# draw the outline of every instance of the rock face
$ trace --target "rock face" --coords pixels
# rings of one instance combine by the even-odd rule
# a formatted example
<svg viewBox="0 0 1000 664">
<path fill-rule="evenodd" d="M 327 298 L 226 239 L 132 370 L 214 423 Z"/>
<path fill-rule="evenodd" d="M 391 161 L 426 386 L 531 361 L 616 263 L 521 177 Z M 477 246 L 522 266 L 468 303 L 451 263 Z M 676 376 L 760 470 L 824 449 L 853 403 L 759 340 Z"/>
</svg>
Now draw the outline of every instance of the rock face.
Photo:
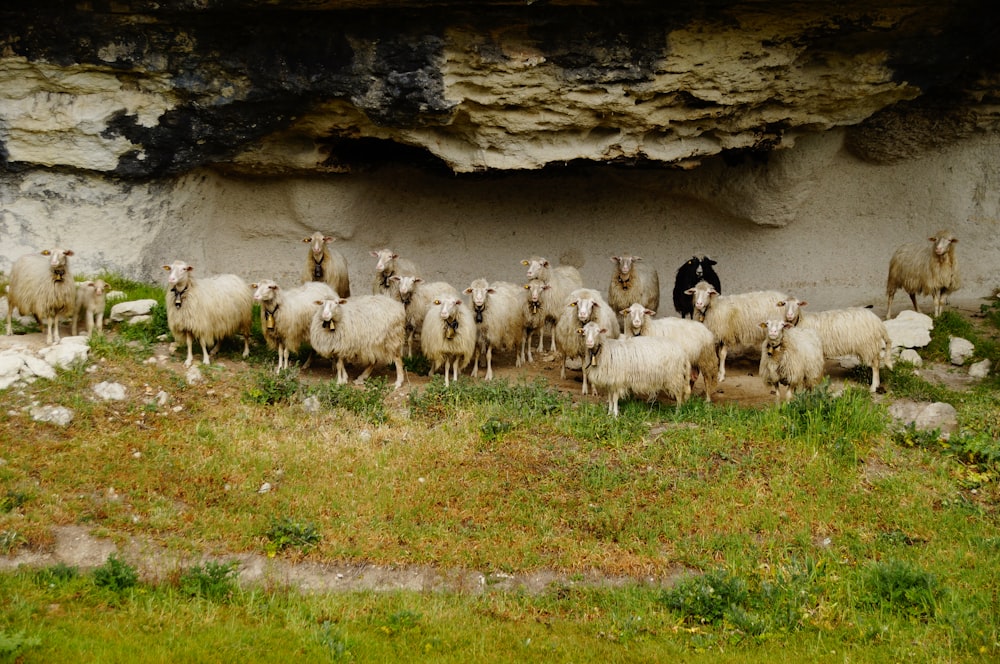
<svg viewBox="0 0 1000 664">
<path fill-rule="evenodd" d="M 575 160 L 692 165 L 714 153 L 760 156 L 793 144 L 796 136 L 837 127 L 856 127 L 849 144 L 857 154 L 878 161 L 898 159 L 994 123 L 997 41 L 983 17 L 987 2 L 847 1 L 832 7 L 824 3 L 736 1 L 554 3 L 370 3 L 248 2 L 166 2 L 83 3 L 4 11 L 0 28 L 0 109 L 7 166 L 62 166 L 136 178 L 183 173 L 204 165 L 220 165 L 256 174 L 342 170 L 391 152 L 405 159 L 437 158 L 453 171 L 532 169 Z"/>
<path fill-rule="evenodd" d="M 247 260 L 280 259 L 277 278 L 296 274 L 297 252 L 281 248 L 318 229 L 334 234 L 355 270 L 367 281 L 367 251 L 389 243 L 419 258 L 480 246 L 465 236 L 488 228 L 501 234 L 483 241 L 497 260 L 461 266 L 455 282 L 488 275 L 511 280 L 522 254 L 542 252 L 583 267 L 593 254 L 650 247 L 656 238 L 697 238 L 654 257 L 665 275 L 696 251 L 726 255 L 734 290 L 779 286 L 832 304 L 843 285 L 865 290 L 838 303 L 873 297 L 885 271 L 881 237 L 853 243 L 846 239 L 876 218 L 887 245 L 952 224 L 969 252 L 966 287 L 985 287 L 1000 205 L 996 198 L 1000 45 L 988 0 L 846 0 L 836 3 L 743 0 L 466 2 L 385 0 L 85 0 L 75 3 L 45 0 L 0 8 L 0 260 L 55 243 L 75 244 L 83 270 L 111 269 L 152 280 L 157 266 L 182 255 L 205 270 L 248 273 Z M 783 257 L 767 284 L 753 279 L 757 266 L 745 249 L 769 257 L 762 230 L 747 236 L 742 221 L 770 228 L 800 227 L 781 241 L 801 255 L 818 236 L 809 219 L 838 234 L 820 241 L 822 257 Z M 612 220 L 629 246 L 607 248 L 607 237 L 582 240 L 581 213 L 605 232 Z M 825 285 L 826 254 L 849 249 L 853 269 Z M 551 245 L 532 251 L 525 239 L 541 230 Z M 591 278 L 605 280 L 602 254 Z M 266 253 L 245 245 L 270 240 Z M 412 220 L 432 219 L 433 232 Z"/>
</svg>

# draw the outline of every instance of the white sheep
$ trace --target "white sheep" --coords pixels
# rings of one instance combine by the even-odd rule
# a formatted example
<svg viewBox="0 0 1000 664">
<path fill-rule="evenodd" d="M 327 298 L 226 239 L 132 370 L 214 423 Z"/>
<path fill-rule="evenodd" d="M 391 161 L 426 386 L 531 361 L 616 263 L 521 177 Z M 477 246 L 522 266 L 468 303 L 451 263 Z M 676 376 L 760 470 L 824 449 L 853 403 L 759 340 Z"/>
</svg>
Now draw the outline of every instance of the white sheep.
<svg viewBox="0 0 1000 664">
<path fill-rule="evenodd" d="M 872 369 L 870 392 L 875 393 L 880 385 L 880 365 L 884 363 L 887 368 L 892 369 L 891 341 L 883 321 L 869 309 L 857 307 L 811 313 L 802 312 L 801 308 L 809 303 L 790 297 L 777 305 L 784 308 L 784 319 L 796 327 L 814 330 L 820 339 L 825 357 L 834 358 L 849 355 L 858 357 L 861 362 Z"/>
<path fill-rule="evenodd" d="M 671 339 L 686 350 L 692 369 L 692 386 L 700 373 L 703 379 L 706 401 L 710 402 L 718 380 L 719 362 L 715 335 L 701 322 L 688 319 L 671 317 L 653 318 L 656 312 L 638 303 L 634 303 L 629 307 L 621 311 L 625 322 L 623 332 L 624 336 L 657 336 Z"/>
<path fill-rule="evenodd" d="M 494 350 L 505 351 L 512 350 L 516 351 L 515 367 L 520 367 L 523 362 L 523 346 L 525 309 L 522 305 L 523 298 L 521 288 L 511 282 L 497 281 L 490 283 L 485 279 L 481 278 L 473 281 L 464 293 L 470 296 L 470 302 L 477 330 L 477 343 L 472 361 L 473 367 L 471 374 L 475 378 L 478 374 L 480 355 L 485 356 L 486 364 L 485 380 L 491 380 L 493 376 L 492 365 L 492 354 Z"/>
<path fill-rule="evenodd" d="M 544 297 L 546 323 L 554 328 L 570 293 L 575 289 L 583 287 L 582 279 L 577 268 L 567 265 L 562 265 L 552 268 L 546 258 L 534 256 L 529 259 L 523 260 L 522 264 L 527 267 L 527 276 L 529 280 L 538 279 L 549 286 Z M 551 342 L 550 352 L 556 352 L 556 342 L 553 334 Z M 540 344 L 539 353 L 543 350 Z"/>
<path fill-rule="evenodd" d="M 262 332 L 268 347 L 277 350 L 278 358 L 276 372 L 289 368 L 289 356 L 291 352 L 298 353 L 301 346 L 309 342 L 311 321 L 317 308 L 316 301 L 338 297 L 338 293 L 325 282 L 311 281 L 290 289 L 283 289 L 272 280 L 265 279 L 251 285 L 254 301 L 260 304 L 261 324 Z"/>
<path fill-rule="evenodd" d="M 445 294 L 451 297 L 459 297 L 458 290 L 446 282 L 425 282 L 421 277 L 409 274 L 403 275 L 396 275 L 391 276 L 390 281 L 393 285 L 390 291 L 390 295 L 397 299 L 404 305 L 406 312 L 406 337 L 407 355 L 412 355 L 413 340 L 421 335 L 424 319 L 435 298 Z"/>
<path fill-rule="evenodd" d="M 34 316 L 39 323 L 45 326 L 47 343 L 52 344 L 60 341 L 59 327 L 60 317 L 70 318 L 75 306 L 76 288 L 67 257 L 74 255 L 72 250 L 56 248 L 19 257 L 13 265 L 8 286 L 8 313 L 6 331 L 7 336 L 12 335 L 12 318 L 15 307 L 24 316 Z"/>
<path fill-rule="evenodd" d="M 348 378 L 345 363 L 364 365 L 365 369 L 354 382 L 362 385 L 377 365 L 394 364 L 396 371 L 395 389 L 400 388 L 406 378 L 401 355 L 404 332 L 405 311 L 403 305 L 389 296 L 377 294 L 348 298 L 329 298 L 318 302 L 319 308 L 315 313 L 311 322 L 309 340 L 314 350 L 325 357 L 337 359 L 337 384 L 347 384 Z"/>
<path fill-rule="evenodd" d="M 390 249 L 382 249 L 375 251 L 370 251 L 371 255 L 377 259 L 373 284 L 373 294 L 381 294 L 394 296 L 395 283 L 391 280 L 394 275 L 402 275 L 419 276 L 419 271 L 416 265 L 408 259 L 400 258 L 398 254 Z"/>
<path fill-rule="evenodd" d="M 762 343 L 759 375 L 766 385 L 775 390 L 777 403 L 782 402 L 782 392 L 785 391 L 784 400 L 791 400 L 793 393 L 801 389 L 811 389 L 818 385 L 823 376 L 824 362 L 822 346 L 818 335 L 813 330 L 796 327 L 784 320 L 772 318 L 760 323 L 759 327 L 765 332 L 765 339 Z"/>
<path fill-rule="evenodd" d="M 96 326 L 98 333 L 103 333 L 103 322 L 106 305 L 106 292 L 109 285 L 101 279 L 76 282 L 76 294 L 71 326 L 73 336 L 78 334 L 78 322 L 81 314 L 84 318 L 88 337 L 90 336 Z"/>
<path fill-rule="evenodd" d="M 760 322 L 774 317 L 774 310 L 778 302 L 786 299 L 785 294 L 775 291 L 758 291 L 720 296 L 715 287 L 705 281 L 701 281 L 694 287 L 684 292 L 692 297 L 694 308 L 694 319 L 703 322 L 714 335 L 718 344 L 719 368 L 719 382 L 725 381 L 725 363 L 729 350 L 751 347 L 755 350 L 759 349 L 764 337 L 764 332 L 760 327 Z"/>
<path fill-rule="evenodd" d="M 452 380 L 457 380 L 460 371 L 468 365 L 475 351 L 477 333 L 474 314 L 461 298 L 444 293 L 434 299 L 431 307 L 427 312 L 422 328 L 421 341 L 422 352 L 432 363 L 431 375 L 440 366 L 444 366 L 445 384 L 446 388 Z"/>
<path fill-rule="evenodd" d="M 639 303 L 648 309 L 655 311 L 659 310 L 660 292 L 659 280 L 657 270 L 643 262 L 641 257 L 625 254 L 624 255 L 610 257 L 615 264 L 608 291 L 607 301 L 614 311 L 620 311 L 635 303 Z"/>
<path fill-rule="evenodd" d="M 566 379 L 566 362 L 575 359 L 584 360 L 587 350 L 583 337 L 577 332 L 587 322 L 595 322 L 604 330 L 607 338 L 617 338 L 620 334 L 619 316 L 595 289 L 579 288 L 572 291 L 566 299 L 554 330 L 557 349 L 561 356 L 560 379 Z M 582 394 L 588 394 L 589 386 L 587 373 L 583 371 L 582 382 Z"/>
<path fill-rule="evenodd" d="M 539 337 L 538 344 L 538 351 L 542 353 L 544 346 L 544 335 L 547 318 L 546 309 L 550 306 L 547 294 L 551 287 L 540 279 L 531 279 L 523 287 L 525 291 L 525 296 L 522 302 L 524 319 L 524 330 L 521 355 L 528 362 L 534 362 L 532 351 L 533 346 L 532 338 L 537 331 Z"/>
<path fill-rule="evenodd" d="M 690 363 L 684 350 L 670 339 L 659 337 L 622 337 L 618 339 L 607 339 L 606 331 L 594 322 L 589 322 L 577 331 L 584 338 L 588 353 L 588 359 L 584 370 L 588 374 L 590 384 L 608 394 L 608 412 L 616 418 L 619 414 L 619 399 L 631 393 L 652 399 L 662 392 L 675 399 L 679 408 L 690 395 Z"/>
<path fill-rule="evenodd" d="M 954 251 L 954 245 L 958 240 L 949 230 L 942 230 L 928 239 L 933 244 L 929 246 L 919 243 L 908 243 L 897 248 L 891 257 L 886 287 L 887 303 L 886 320 L 891 318 L 892 303 L 896 291 L 901 288 L 909 295 L 915 311 L 920 312 L 916 299 L 917 295 L 932 296 L 934 308 L 934 317 L 940 316 L 945 297 L 961 287 L 961 278 Z"/>
<path fill-rule="evenodd" d="M 210 353 L 221 339 L 240 331 L 244 338 L 243 358 L 248 357 L 252 324 L 253 294 L 244 280 L 235 274 L 221 274 L 197 279 L 191 274 L 193 267 L 182 261 L 175 261 L 170 265 L 163 265 L 164 269 L 169 273 L 167 281 L 169 288 L 166 299 L 167 321 L 176 343 L 185 340 L 187 345 L 186 367 L 193 364 L 193 343 L 196 338 L 201 346 L 204 364 L 210 364 Z"/>
<path fill-rule="evenodd" d="M 333 242 L 334 238 L 319 232 L 315 232 L 309 237 L 302 241 L 310 245 L 301 277 L 301 283 L 316 282 L 322 282 L 327 284 L 341 297 L 350 297 L 349 269 L 346 259 L 339 251 L 327 246 Z"/>
</svg>

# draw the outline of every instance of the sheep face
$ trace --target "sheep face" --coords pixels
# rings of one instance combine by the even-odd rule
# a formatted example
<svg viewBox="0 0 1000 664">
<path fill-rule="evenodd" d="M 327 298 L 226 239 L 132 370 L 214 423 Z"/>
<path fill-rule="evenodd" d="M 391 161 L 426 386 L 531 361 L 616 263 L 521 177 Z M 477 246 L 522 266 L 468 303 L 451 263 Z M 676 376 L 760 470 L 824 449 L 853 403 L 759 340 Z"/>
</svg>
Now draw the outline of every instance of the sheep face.
<svg viewBox="0 0 1000 664">
<path fill-rule="evenodd" d="M 412 299 L 417 284 L 423 282 L 422 278 L 411 275 L 395 275 L 389 279 L 397 284 L 397 293 L 400 300 L 405 306 L 409 305 Z"/>
<path fill-rule="evenodd" d="M 537 257 L 530 258 L 532 259 L 522 261 L 522 264 L 528 267 L 527 274 L 528 279 L 537 279 L 541 273 L 549 267 L 549 263 L 546 259 Z"/>
<path fill-rule="evenodd" d="M 176 261 L 169 265 L 162 266 L 168 273 L 167 283 L 175 289 L 179 286 L 186 284 L 190 273 L 194 268 L 182 261 Z"/>
<path fill-rule="evenodd" d="M 376 267 L 376 273 L 382 273 L 391 272 L 394 266 L 394 262 L 399 256 L 391 250 L 387 249 L 383 249 L 381 250 L 371 252 L 373 256 L 377 258 Z"/>
<path fill-rule="evenodd" d="M 336 330 L 337 323 L 340 319 L 340 307 L 348 301 L 345 299 L 327 299 L 320 302 L 320 315 L 322 322 L 322 327 L 332 332 Z"/>
<path fill-rule="evenodd" d="M 639 256 L 623 255 L 611 257 L 611 260 L 617 263 L 620 276 L 623 280 L 627 280 L 631 273 L 633 263 L 642 260 Z"/>
<path fill-rule="evenodd" d="M 278 285 L 274 282 L 270 280 L 264 280 L 250 285 L 254 290 L 253 300 L 261 303 L 272 301 L 277 297 Z"/>
<path fill-rule="evenodd" d="M 711 297 L 718 294 L 717 290 L 710 284 L 701 280 L 695 287 L 686 290 L 685 294 L 692 296 L 694 308 L 699 314 L 704 315 L 710 305 Z"/>
<path fill-rule="evenodd" d="M 791 324 L 795 325 L 799 323 L 801 312 L 799 307 L 806 306 L 808 302 L 799 300 L 796 298 L 791 297 L 779 302 L 775 305 L 780 308 L 784 308 L 784 320 Z"/>
<path fill-rule="evenodd" d="M 333 237 L 325 236 L 319 232 L 315 232 L 313 235 L 303 240 L 304 243 L 310 244 L 310 248 L 313 259 L 318 262 L 322 260 L 323 257 L 325 244 L 329 243 L 333 241 Z"/>
<path fill-rule="evenodd" d="M 534 305 L 540 305 L 542 293 L 552 287 L 538 280 L 533 280 L 524 286 L 524 287 L 528 293 L 528 301 Z"/>
<path fill-rule="evenodd" d="M 591 298 L 579 298 L 577 301 L 571 302 L 569 306 L 575 306 L 577 309 L 577 314 L 579 322 L 582 324 L 592 320 L 595 314 L 595 310 L 599 305 L 596 301 Z"/>
<path fill-rule="evenodd" d="M 58 283 L 64 280 L 67 269 L 67 257 L 72 256 L 74 251 L 63 249 L 54 249 L 52 250 L 42 250 L 41 255 L 50 257 L 49 265 L 53 281 Z"/>
<path fill-rule="evenodd" d="M 793 327 L 791 323 L 781 319 L 770 319 L 760 324 L 761 328 L 766 329 L 766 341 L 769 347 L 779 346 L 782 342 L 785 329 Z"/>
<path fill-rule="evenodd" d="M 495 293 L 495 289 L 490 288 L 485 280 L 481 279 L 477 279 L 463 292 L 471 296 L 470 300 L 476 309 L 481 310 L 485 307 L 488 295 Z"/>
<path fill-rule="evenodd" d="M 645 321 L 645 317 L 654 315 L 656 313 L 639 303 L 634 303 L 620 312 L 624 318 L 626 325 L 626 332 L 632 334 L 632 336 L 639 336 Z"/>
<path fill-rule="evenodd" d="M 940 231 L 937 235 L 929 238 L 929 241 L 933 243 L 933 251 L 936 256 L 944 256 L 948 251 L 952 243 L 959 241 L 950 232 L 944 231 Z"/>
</svg>

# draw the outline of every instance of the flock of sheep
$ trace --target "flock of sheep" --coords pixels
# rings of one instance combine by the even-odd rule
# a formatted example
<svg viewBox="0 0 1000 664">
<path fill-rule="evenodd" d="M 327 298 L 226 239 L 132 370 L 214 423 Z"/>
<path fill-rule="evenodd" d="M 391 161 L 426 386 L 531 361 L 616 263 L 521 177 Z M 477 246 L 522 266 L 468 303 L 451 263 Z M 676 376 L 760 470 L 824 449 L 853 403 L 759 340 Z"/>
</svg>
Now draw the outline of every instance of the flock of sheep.
<svg viewBox="0 0 1000 664">
<path fill-rule="evenodd" d="M 711 258 L 694 256 L 676 271 L 672 302 L 680 317 L 654 317 L 660 306 L 659 273 L 636 256 L 618 255 L 606 294 L 584 286 L 576 267 L 554 266 L 540 256 L 525 260 L 525 284 L 477 279 L 461 292 L 448 282 L 426 282 L 415 265 L 389 249 L 371 252 L 376 261 L 370 295 L 351 295 L 346 259 L 330 245 L 333 239 L 317 232 L 304 240 L 309 246 L 299 285 L 285 289 L 269 279 L 250 284 L 234 274 L 195 277 L 192 266 L 178 260 L 167 266 L 167 320 L 176 343 L 187 343 L 186 366 L 192 365 L 196 340 L 206 365 L 219 341 L 238 332 L 244 336 L 244 358 L 249 352 L 254 303 L 259 305 L 263 334 L 269 347 L 278 351 L 277 370 L 289 367 L 289 355 L 306 345 L 335 363 L 338 383 L 348 383 L 347 364 L 364 367 L 356 382 L 363 383 L 377 365 L 395 365 L 397 389 L 404 381 L 403 354 L 412 354 L 415 341 L 432 365 L 432 373 L 443 367 L 446 387 L 472 362 L 475 377 L 483 360 L 486 380 L 493 378 L 493 351 L 513 351 L 516 367 L 534 361 L 533 347 L 542 353 L 548 333 L 550 350 L 559 356 L 563 378 L 570 359 L 580 361 L 584 394 L 607 394 L 609 412 L 617 417 L 619 398 L 631 394 L 653 398 L 663 393 L 682 405 L 701 376 L 706 401 L 724 379 L 727 354 L 749 348 L 760 350 L 760 378 L 782 399 L 820 383 L 826 358 L 853 355 L 872 368 L 871 392 L 878 390 L 880 365 L 892 368 L 890 341 L 882 320 L 867 308 L 850 308 L 807 314 L 800 309 L 808 303 L 774 290 L 724 295 Z M 85 318 L 88 332 L 103 328 L 104 281 L 74 281 L 69 265 L 70 250 L 55 249 L 20 257 L 13 266 L 8 291 L 8 336 L 14 308 L 45 325 L 47 343 L 59 342 L 59 319 L 71 318 L 74 335 L 79 315 Z M 931 296 L 936 317 L 946 296 L 961 286 L 954 254 L 955 235 L 942 230 L 926 243 L 902 245 L 892 256 L 887 283 L 887 319 L 895 292 L 902 287 L 918 311 L 916 296 Z"/>
</svg>

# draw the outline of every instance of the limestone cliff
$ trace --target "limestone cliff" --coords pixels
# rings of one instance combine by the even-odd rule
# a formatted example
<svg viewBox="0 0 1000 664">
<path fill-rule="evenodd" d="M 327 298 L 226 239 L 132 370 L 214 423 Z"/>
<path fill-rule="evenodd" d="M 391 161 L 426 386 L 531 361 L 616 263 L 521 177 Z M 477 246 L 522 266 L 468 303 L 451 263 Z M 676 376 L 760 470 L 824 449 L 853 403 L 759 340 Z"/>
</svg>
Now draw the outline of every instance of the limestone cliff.
<svg viewBox="0 0 1000 664">
<path fill-rule="evenodd" d="M 5 168 L 62 167 L 135 178 L 180 174 L 204 165 L 262 174 L 342 171 L 378 159 L 439 163 L 456 172 L 532 169 L 579 160 L 692 167 L 711 154 L 760 156 L 793 144 L 797 137 L 838 127 L 853 127 L 848 145 L 868 160 L 896 159 L 976 130 L 995 128 L 1000 39 L 986 0 L 845 0 L 841 2 L 713 0 L 459 2 L 186 0 L 22 3 L 0 10 L 0 150 Z"/>
</svg>

